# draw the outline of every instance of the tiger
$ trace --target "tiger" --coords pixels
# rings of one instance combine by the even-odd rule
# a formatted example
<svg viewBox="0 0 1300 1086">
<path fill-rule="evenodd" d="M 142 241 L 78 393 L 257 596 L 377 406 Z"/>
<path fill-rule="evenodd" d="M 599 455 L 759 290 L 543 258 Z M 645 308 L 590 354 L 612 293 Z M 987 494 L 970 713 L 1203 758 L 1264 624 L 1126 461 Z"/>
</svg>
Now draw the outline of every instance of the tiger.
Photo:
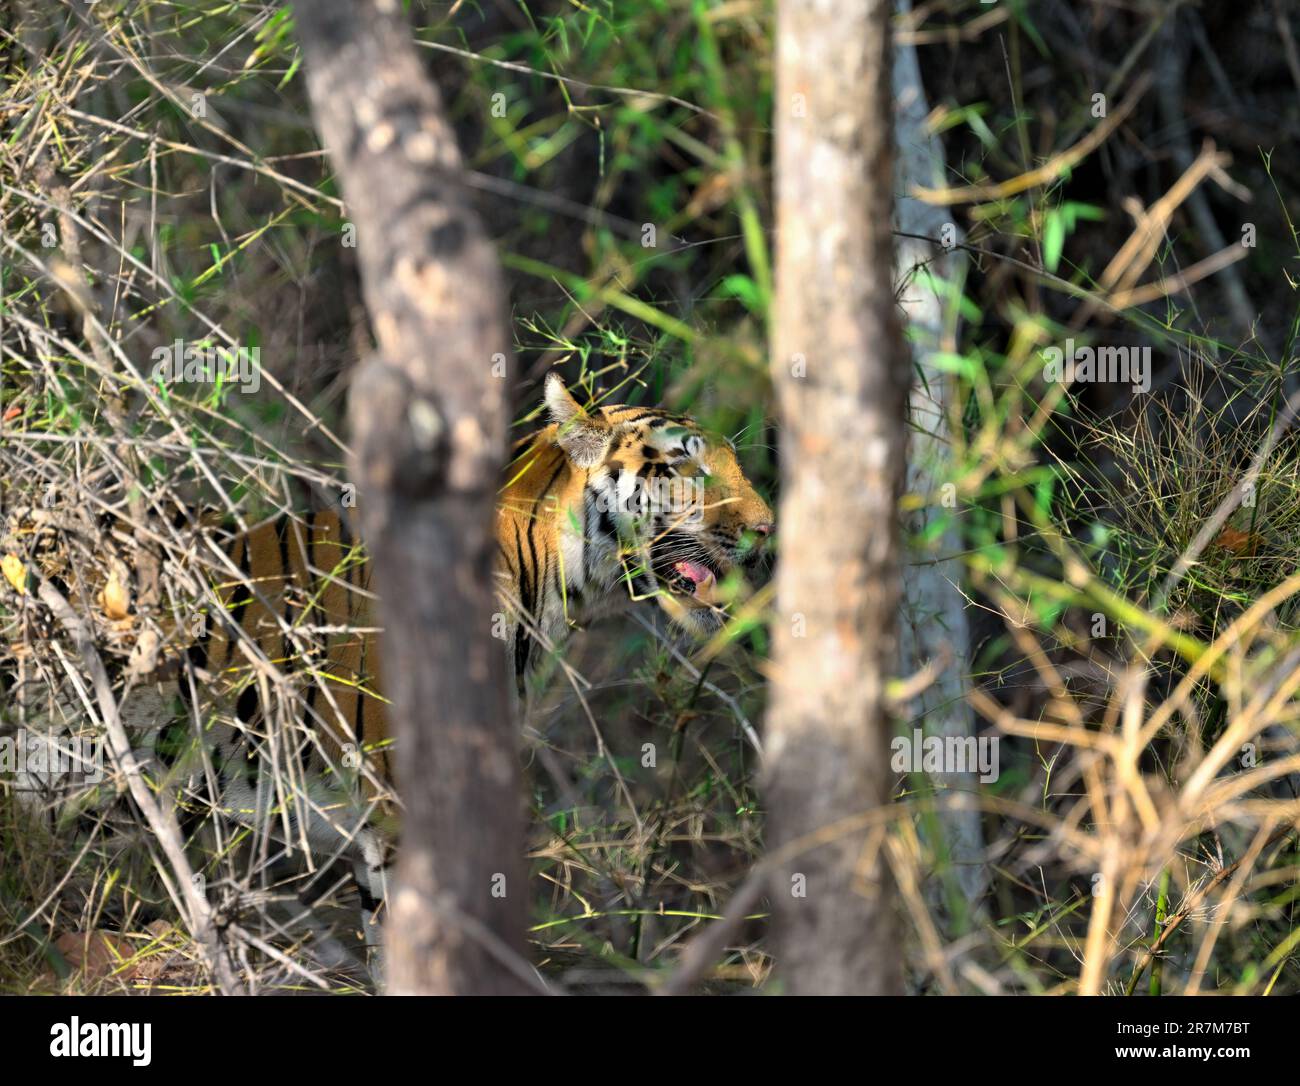
<svg viewBox="0 0 1300 1086">
<path fill-rule="evenodd" d="M 218 542 L 208 539 L 213 606 L 188 647 L 180 699 L 201 726 L 205 741 L 200 754 L 217 786 L 214 806 L 226 817 L 262 830 L 289 846 L 298 843 L 351 861 L 371 968 L 382 969 L 378 920 L 399 824 L 392 786 L 392 744 L 382 680 L 382 644 L 364 551 L 344 511 L 334 508 L 294 517 L 278 517 Z M 544 379 L 543 407 L 548 424 L 514 444 L 497 502 L 495 579 L 501 608 L 495 633 L 504 642 L 518 710 L 527 713 L 530 685 L 548 660 L 556 659 L 572 631 L 641 602 L 654 601 L 675 625 L 699 639 L 721 630 L 730 609 L 768 556 L 774 513 L 744 474 L 731 442 L 710 435 L 690 416 L 637 405 L 581 405 L 555 370 Z M 289 798 L 281 794 L 282 782 L 263 767 L 294 755 L 310 769 Z M 287 675 L 299 686 L 287 705 L 271 694 L 267 676 Z"/>
<path fill-rule="evenodd" d="M 717 631 L 725 621 L 729 578 L 760 561 L 773 527 L 773 512 L 747 479 L 729 442 L 712 439 L 688 416 L 635 406 L 614 405 L 585 412 L 553 370 L 543 388 L 551 425 L 520 442 L 498 505 L 497 531 L 499 595 L 515 603 L 506 639 L 519 692 L 539 656 L 534 644 L 560 643 L 569 630 L 641 600 L 654 599 L 676 624 L 700 638 Z M 535 625 L 529 637 L 524 617 Z"/>
</svg>

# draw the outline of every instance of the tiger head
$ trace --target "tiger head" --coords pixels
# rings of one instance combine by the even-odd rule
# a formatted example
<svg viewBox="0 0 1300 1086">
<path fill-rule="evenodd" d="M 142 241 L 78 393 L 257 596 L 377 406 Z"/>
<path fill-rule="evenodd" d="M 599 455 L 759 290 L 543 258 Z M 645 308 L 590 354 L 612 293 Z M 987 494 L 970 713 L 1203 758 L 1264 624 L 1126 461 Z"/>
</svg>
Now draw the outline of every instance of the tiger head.
<svg viewBox="0 0 1300 1086">
<path fill-rule="evenodd" d="M 617 538 L 617 577 L 637 600 L 651 595 L 675 622 L 696 636 L 707 636 L 724 624 L 727 608 L 746 583 L 744 575 L 763 560 L 773 528 L 773 512 L 745 476 L 730 441 L 709 435 L 690 417 L 638 406 L 613 405 L 583 410 L 556 372 L 546 378 L 545 401 L 555 426 L 554 441 L 585 478 L 583 520 L 591 537 Z"/>
</svg>

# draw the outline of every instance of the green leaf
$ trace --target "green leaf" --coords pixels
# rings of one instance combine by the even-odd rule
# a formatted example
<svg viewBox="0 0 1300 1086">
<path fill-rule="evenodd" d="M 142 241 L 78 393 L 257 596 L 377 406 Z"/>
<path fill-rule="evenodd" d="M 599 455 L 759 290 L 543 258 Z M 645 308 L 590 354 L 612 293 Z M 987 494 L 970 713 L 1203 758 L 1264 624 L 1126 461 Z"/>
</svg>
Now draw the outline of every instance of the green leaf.
<svg viewBox="0 0 1300 1086">
<path fill-rule="evenodd" d="M 762 307 L 762 300 L 761 293 L 756 284 L 748 275 L 740 274 L 733 274 L 725 278 L 720 285 L 720 291 L 723 296 L 735 297 L 752 313 L 760 312 Z"/>
<path fill-rule="evenodd" d="M 1043 233 L 1043 262 L 1048 271 L 1055 272 L 1059 266 L 1066 234 L 1065 216 L 1060 210 L 1054 209 L 1046 214 Z"/>
<path fill-rule="evenodd" d="M 929 356 L 929 363 L 941 371 L 952 373 L 969 380 L 974 380 L 982 374 L 982 368 L 977 361 L 967 356 L 948 352 L 937 351 Z"/>
</svg>

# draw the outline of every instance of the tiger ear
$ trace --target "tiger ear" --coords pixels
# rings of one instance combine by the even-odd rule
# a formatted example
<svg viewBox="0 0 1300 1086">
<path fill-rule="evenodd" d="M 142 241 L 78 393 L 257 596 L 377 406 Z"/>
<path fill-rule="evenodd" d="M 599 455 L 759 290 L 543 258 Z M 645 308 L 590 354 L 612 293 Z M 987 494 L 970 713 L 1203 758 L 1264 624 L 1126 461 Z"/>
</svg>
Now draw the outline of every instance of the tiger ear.
<svg viewBox="0 0 1300 1086">
<path fill-rule="evenodd" d="M 552 421 L 557 424 L 556 441 L 576 467 L 592 468 L 603 460 L 611 442 L 612 428 L 601 419 L 589 416 L 569 392 L 559 372 L 551 371 L 545 380 L 544 399 Z"/>
</svg>

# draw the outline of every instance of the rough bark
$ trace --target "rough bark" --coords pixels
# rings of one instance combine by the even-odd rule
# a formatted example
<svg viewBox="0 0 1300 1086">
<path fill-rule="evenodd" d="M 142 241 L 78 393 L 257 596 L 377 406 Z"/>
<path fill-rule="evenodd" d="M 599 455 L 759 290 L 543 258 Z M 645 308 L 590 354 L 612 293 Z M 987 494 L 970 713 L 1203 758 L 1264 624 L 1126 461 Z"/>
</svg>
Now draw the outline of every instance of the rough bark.
<svg viewBox="0 0 1300 1086">
<path fill-rule="evenodd" d="M 950 477 L 949 411 L 953 377 L 934 364 L 935 352 L 944 348 L 946 312 L 953 310 L 916 271 L 924 269 L 937 280 L 962 279 L 965 253 L 951 244 L 947 247 L 906 235 L 958 238 L 946 211 L 906 195 L 917 185 L 939 189 L 947 184 L 942 144 L 924 125 L 929 110 L 914 47 L 896 46 L 893 65 L 894 113 L 899 153 L 897 165 L 897 276 L 902 285 L 899 301 L 912 334 L 910 342 L 917 375 L 911 390 L 907 490 L 924 498 L 926 503 L 908 519 L 909 534 L 919 538 L 933 518 L 947 514 L 941 503 L 941 487 Z M 962 546 L 955 518 L 943 533 L 930 541 L 930 550 L 903 567 L 902 674 L 912 675 L 937 658 L 948 661 L 933 683 L 915 698 L 916 719 L 928 735 L 964 738 L 974 734 L 974 717 L 966 698 L 969 638 L 960 564 L 953 558 Z M 969 796 L 969 804 L 940 806 L 938 819 L 960 891 L 969 905 L 976 908 L 987 883 L 977 775 L 972 772 L 939 774 L 935 784 L 940 790 Z M 897 0 L 898 11 L 909 12 L 909 0 Z M 955 315 L 946 333 L 956 337 Z"/>
<path fill-rule="evenodd" d="M 893 298 L 891 224 L 893 168 L 888 0 L 781 0 L 778 14 L 776 136 L 777 301 L 773 367 L 782 424 L 781 558 L 777 579 L 778 611 L 768 737 L 769 848 L 773 850 L 776 973 L 784 990 L 797 994 L 892 993 L 900 989 L 899 950 L 891 881 L 878 835 L 889 798 L 889 724 L 884 707 L 885 681 L 897 668 L 900 567 L 897 504 L 903 481 L 909 362 Z"/>
<path fill-rule="evenodd" d="M 311 102 L 320 133 L 336 169 L 356 239 L 366 301 L 379 350 L 354 376 L 350 404 L 357 500 L 385 628 L 383 668 L 399 752 L 398 786 L 405 805 L 401 848 L 386 930 L 390 991 L 409 993 L 502 993 L 523 989 L 525 900 L 518 761 L 502 650 L 492 637 L 494 506 L 507 435 L 511 352 L 498 259 L 465 194 L 461 161 L 436 88 L 423 69 L 396 0 L 300 0 L 295 4 Z"/>
</svg>

